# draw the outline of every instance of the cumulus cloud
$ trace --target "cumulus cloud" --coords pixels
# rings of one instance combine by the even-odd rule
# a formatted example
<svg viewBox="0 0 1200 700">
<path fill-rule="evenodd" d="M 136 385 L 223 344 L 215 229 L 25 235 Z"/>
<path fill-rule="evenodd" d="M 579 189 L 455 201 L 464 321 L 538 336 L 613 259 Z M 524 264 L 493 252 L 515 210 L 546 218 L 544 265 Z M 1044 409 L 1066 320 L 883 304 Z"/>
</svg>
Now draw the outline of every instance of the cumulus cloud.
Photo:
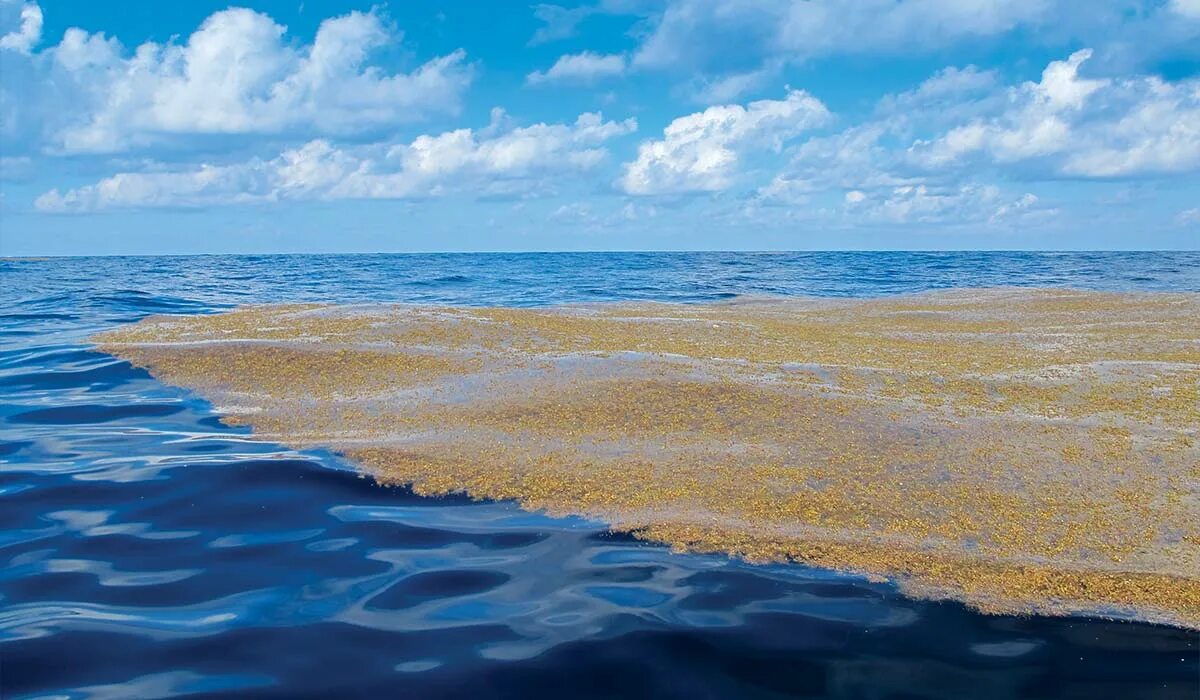
<svg viewBox="0 0 1200 700">
<path fill-rule="evenodd" d="M 673 120 L 665 129 L 662 139 L 643 142 L 634 161 L 627 163 L 619 185 L 626 193 L 640 195 L 714 191 L 725 189 L 730 185 L 741 154 L 746 151 L 767 148 L 779 150 L 785 142 L 805 131 L 823 125 L 831 116 L 823 103 L 802 90 L 790 90 L 784 99 L 755 101 L 745 105 L 720 105 Z"/>
<path fill-rule="evenodd" d="M 1083 50 L 1047 65 L 1039 79 L 1004 87 L 996 75 L 971 68 L 942 70 L 911 91 L 881 98 L 872 117 L 833 133 L 808 138 L 786 148 L 787 161 L 768 182 L 757 189 L 747 206 L 756 211 L 802 212 L 840 198 L 841 211 L 824 209 L 832 223 L 889 225 L 975 223 L 982 225 L 1042 224 L 1059 211 L 1056 205 L 1046 203 L 1033 183 L 1051 181 L 1171 178 L 1200 171 L 1200 80 L 1167 81 L 1154 76 L 1113 77 L 1087 73 L 1091 51 Z"/>
<path fill-rule="evenodd" d="M 1007 102 L 999 113 L 962 124 L 933 139 L 918 141 L 910 150 L 917 161 L 935 169 L 978 159 L 999 165 L 1028 164 L 1058 175 L 1100 178 L 1181 172 L 1200 168 L 1200 81 L 1167 82 L 1153 76 L 1118 79 L 1088 79 L 1080 76 L 1080 67 L 1092 56 L 1091 50 L 1080 50 L 1066 60 L 1049 63 L 1039 82 L 1029 82 L 1009 90 Z"/>
<path fill-rule="evenodd" d="M 377 12 L 356 12 L 322 21 L 311 45 L 300 45 L 286 37 L 286 28 L 264 14 L 237 7 L 211 14 L 183 43 L 144 43 L 129 54 L 117 40 L 76 28 L 68 29 L 59 44 L 31 55 L 5 87 L 5 132 L 20 132 L 28 140 L 42 140 L 48 149 L 67 153 L 109 153 L 163 141 L 167 137 L 196 134 L 280 134 L 343 135 L 385 128 L 440 113 L 454 113 L 473 74 L 462 50 L 433 59 L 409 72 L 389 72 L 370 63 L 371 52 L 400 38 Z"/>
<path fill-rule="evenodd" d="M 625 72 L 627 65 L 625 56 L 618 54 L 604 55 L 586 51 L 578 54 L 562 55 L 547 71 L 535 71 L 527 74 L 527 82 L 532 85 L 565 82 L 589 83 L 602 78 L 618 76 Z"/>
<path fill-rule="evenodd" d="M 26 2 L 20 3 L 16 0 L 0 0 L 0 49 L 28 54 L 41 39 L 43 23 L 43 16 L 40 6 L 35 2 Z"/>
<path fill-rule="evenodd" d="M 807 204 L 813 194 L 832 190 L 849 191 L 902 188 L 927 183 L 929 173 L 911 163 L 907 152 L 918 133 L 950 128 L 963 121 L 1000 109 L 1005 97 L 1002 89 L 997 89 L 997 75 L 969 66 L 965 68 L 948 67 L 939 71 L 911 90 L 881 97 L 873 114 L 865 120 L 836 132 L 797 140 L 785 150 L 787 160 L 780 165 L 770 182 L 758 188 L 754 196 L 757 204 L 794 206 Z"/>
<path fill-rule="evenodd" d="M 943 69 L 910 91 L 881 98 L 872 117 L 835 133 L 809 138 L 787 149 L 788 160 L 769 183 L 759 188 L 755 196 L 760 203 L 793 207 L 807 202 L 814 193 L 859 191 L 876 200 L 895 192 L 948 191 L 986 176 L 1019 181 L 1164 177 L 1200 170 L 1200 80 L 1168 82 L 1149 75 L 1127 78 L 1091 77 L 1081 74 L 1091 54 L 1085 50 L 1047 65 L 1039 80 L 1003 87 L 995 74 L 968 67 Z"/>
<path fill-rule="evenodd" d="M 583 113 L 572 124 L 546 124 L 509 128 L 502 112 L 496 111 L 490 126 L 482 130 L 462 129 L 418 137 L 410 142 L 343 148 L 319 138 L 267 160 L 259 159 L 228 165 L 206 165 L 181 171 L 120 173 L 90 185 L 62 192 L 54 189 L 38 198 L 34 206 L 44 212 L 86 212 L 117 208 L 182 207 L 288 200 L 335 199 L 396 199 L 430 197 L 461 191 L 483 194 L 534 190 L 551 178 L 591 170 L 606 158 L 605 142 L 636 130 L 635 120 L 606 121 L 598 113 Z"/>
<path fill-rule="evenodd" d="M 436 197 L 455 193 L 486 198 L 541 196 L 570 181 L 621 190 L 622 213 L 591 200 L 555 210 L 554 220 L 590 221 L 596 226 L 650 215 L 663 196 L 734 191 L 709 203 L 713 208 L 854 225 L 1012 224 L 1050 216 L 1066 188 L 1046 180 L 1162 178 L 1200 171 L 1200 79 L 1169 80 L 1118 67 L 1102 47 L 1061 56 L 1028 82 L 1007 82 L 1002 72 L 969 67 L 945 67 L 911 90 L 879 98 L 873 110 L 844 115 L 836 129 L 823 102 L 798 89 L 750 103 L 743 95 L 778 89 L 795 62 L 819 56 L 936 50 L 1019 29 L 1033 43 L 1064 14 L 1060 0 L 853 0 L 849 2 L 762 0 L 666 0 L 661 3 L 614 0 L 574 9 L 538 5 L 534 12 L 546 25 L 531 44 L 569 37 L 583 18 L 598 13 L 657 14 L 629 35 L 641 44 L 624 54 L 570 53 L 526 76 L 528 85 L 585 84 L 652 68 L 697 69 L 675 85 L 671 96 L 699 101 L 616 163 L 609 160 L 612 141 L 635 131 L 635 123 L 586 114 L 573 121 L 517 126 L 501 113 L 483 128 L 425 127 L 425 136 L 397 138 L 398 125 L 457 111 L 474 72 L 461 50 L 398 69 L 375 55 L 402 37 L 378 10 L 327 19 L 307 44 L 265 14 L 237 8 L 215 13 L 189 36 L 129 49 L 112 37 L 70 28 L 58 43 L 42 42 L 41 13 L 34 2 L 0 0 L 0 147 L 0 177 L 51 177 L 83 161 L 89 169 L 106 161 L 112 175 L 83 186 L 50 190 L 35 205 L 45 212 L 86 212 L 118 208 L 195 207 L 278 201 Z M 1114 22 L 1109 5 L 1070 21 L 1106 23 L 1130 45 L 1161 35 L 1167 43 L 1200 30 L 1195 0 L 1132 0 L 1140 18 L 1170 17 L 1178 28 L 1145 35 Z M 57 172 L 36 160 L 38 155 L 117 154 L 118 158 L 61 161 Z M 1175 219 L 1183 226 L 1196 224 L 1194 208 Z"/>
</svg>

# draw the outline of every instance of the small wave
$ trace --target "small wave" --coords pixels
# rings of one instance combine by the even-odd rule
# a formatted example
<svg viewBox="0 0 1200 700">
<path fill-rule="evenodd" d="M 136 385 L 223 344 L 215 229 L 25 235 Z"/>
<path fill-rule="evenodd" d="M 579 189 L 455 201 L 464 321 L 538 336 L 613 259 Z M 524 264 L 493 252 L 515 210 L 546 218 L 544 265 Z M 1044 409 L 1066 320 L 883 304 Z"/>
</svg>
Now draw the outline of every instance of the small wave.
<svg viewBox="0 0 1200 700">
<path fill-rule="evenodd" d="M 184 410 L 181 404 L 146 404 L 121 405 L 83 404 L 26 410 L 9 415 L 6 420 L 11 423 L 46 425 L 70 425 L 103 423 L 140 418 L 158 418 L 172 415 Z"/>
<path fill-rule="evenodd" d="M 121 290 L 113 293 L 97 295 L 90 300 L 90 306 L 112 311 L 155 313 L 192 313 L 206 309 L 207 305 L 193 300 L 162 294 L 154 294 L 137 290 Z"/>
<path fill-rule="evenodd" d="M 98 366 L 82 369 L 70 369 L 48 370 L 17 374 L 0 375 L 0 387 L 12 390 L 34 390 L 76 388 L 85 388 L 97 391 L 112 389 L 134 380 L 148 378 L 148 373 L 143 370 L 132 367 L 128 362 L 110 360 Z M 92 359 L 107 357 L 96 353 L 86 353 Z"/>
<path fill-rule="evenodd" d="M 47 313 L 16 313 L 0 314 L 0 323 L 7 321 L 32 321 L 55 320 L 65 320 L 67 321 L 79 319 L 79 315 L 71 314 L 45 312 Z"/>
<path fill-rule="evenodd" d="M 525 306 L 627 299 L 698 303 L 710 292 L 851 297 L 960 285 L 1066 285 L 1103 289 L 1200 291 L 1200 253 L 1028 254 L 782 254 L 431 255 L 105 258 L 0 263 L 0 379 L 21 378 L 0 386 L 0 654 L 4 698 L 213 696 L 330 697 L 354 692 L 366 697 L 450 697 L 893 696 L 957 698 L 981 693 L 1059 697 L 1096 695 L 1194 698 L 1200 666 L 1192 630 L 1092 617 L 988 616 L 953 602 L 906 597 L 891 583 L 802 564 L 748 564 L 727 556 L 683 553 L 645 542 L 646 531 L 609 530 L 600 518 L 555 517 L 459 492 L 437 497 L 373 483 L 345 459 L 310 442 L 289 448 L 267 424 L 228 426 L 199 397 L 187 397 L 176 414 L 110 420 L 102 408 L 93 423 L 12 423 L 11 413 L 84 404 L 107 407 L 179 400 L 181 392 L 86 346 L 85 335 L 155 313 L 210 313 L 244 303 L 321 301 L 354 304 L 400 301 L 479 306 Z M 873 393 L 884 389 L 821 364 L 810 338 L 792 345 L 797 359 L 780 373 Z M 905 335 L 905 314 L 863 333 L 903 346 L 922 337 Z M 553 486 L 532 472 L 513 489 L 480 483 L 498 496 L 535 494 Z M 425 395 L 392 385 L 373 397 L 386 406 L 421 405 Z M 597 378 L 589 369 L 621 367 L 610 358 L 562 365 L 582 384 Z M 1173 378 L 1171 387 L 1138 404 L 1148 408 L 1190 397 Z M 308 367 L 278 362 L 272 369 L 282 387 Z M 1098 480 L 1085 464 L 1075 474 L 1104 493 L 1119 469 Z M 1064 547 L 1076 536 L 1068 508 L 1044 520 L 1063 524 Z M 469 279 L 432 287 L 408 286 L 408 280 L 458 275 Z M 425 597 L 429 587 L 448 575 L 454 595 Z M 133 290 L 183 303 L 152 309 Z M 1105 449 L 1123 449 L 1122 434 L 1097 433 Z M 444 463 L 430 473 L 458 478 L 474 473 Z M 1099 610 L 1100 615 L 1146 618 L 1135 609 Z M 642 425 L 674 430 L 665 412 Z M 740 493 L 743 479 L 726 481 L 728 502 Z M 1124 407 L 1136 396 L 1112 392 L 1106 399 Z M 1139 427 L 1130 448 L 1135 457 L 1146 449 Z M 369 382 L 349 394 L 352 403 L 371 395 Z M 643 478 L 633 470 L 616 475 L 615 484 Z M 700 485 L 719 477 L 720 470 L 699 471 Z M 493 434 L 519 431 L 520 415 Z M 1114 514 L 1138 507 L 1114 498 Z M 593 485 L 579 482 L 571 492 L 582 498 Z M 1040 418 L 1052 426 L 1072 420 L 1060 415 Z M 1175 373 L 1178 365 L 1154 365 L 1148 371 Z M 680 414 L 702 410 L 705 402 L 693 400 Z M 328 350 L 337 343 L 328 337 L 311 347 Z M 1018 399 L 1031 406 L 1041 386 Z M 1166 516 L 1154 504 L 1147 522 Z"/>
<path fill-rule="evenodd" d="M 473 278 L 465 275 L 454 274 L 425 279 L 410 280 L 407 284 L 414 287 L 439 287 L 465 284 L 474 281 Z"/>
</svg>

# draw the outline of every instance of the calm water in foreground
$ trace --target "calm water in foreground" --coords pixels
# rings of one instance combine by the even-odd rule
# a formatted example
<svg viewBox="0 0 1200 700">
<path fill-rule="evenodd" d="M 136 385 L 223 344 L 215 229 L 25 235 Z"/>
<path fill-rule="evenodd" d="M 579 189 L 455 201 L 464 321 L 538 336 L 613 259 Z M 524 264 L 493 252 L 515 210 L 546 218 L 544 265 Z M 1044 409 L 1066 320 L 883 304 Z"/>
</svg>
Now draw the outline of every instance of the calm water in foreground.
<svg viewBox="0 0 1200 700">
<path fill-rule="evenodd" d="M 372 301 L 504 305 L 635 299 L 701 302 L 745 294 L 871 296 L 947 287 L 1017 285 L 1200 292 L 1200 253 L 1024 254 L 785 254 L 703 253 L 106 258 L 0 261 L 0 697 L 170 697 L 190 694 L 279 697 L 808 697 L 883 698 L 1037 697 L 1196 698 L 1200 691 L 1200 641 L 1194 631 L 1093 619 L 985 616 L 953 603 L 909 600 L 885 584 L 793 566 L 753 566 L 719 557 L 683 555 L 607 532 L 601 524 L 525 513 L 509 504 L 423 498 L 373 485 L 332 454 L 286 450 L 221 425 L 208 404 L 87 346 L 89 333 L 157 313 L 213 313 L 239 304 L 282 301 Z"/>
</svg>

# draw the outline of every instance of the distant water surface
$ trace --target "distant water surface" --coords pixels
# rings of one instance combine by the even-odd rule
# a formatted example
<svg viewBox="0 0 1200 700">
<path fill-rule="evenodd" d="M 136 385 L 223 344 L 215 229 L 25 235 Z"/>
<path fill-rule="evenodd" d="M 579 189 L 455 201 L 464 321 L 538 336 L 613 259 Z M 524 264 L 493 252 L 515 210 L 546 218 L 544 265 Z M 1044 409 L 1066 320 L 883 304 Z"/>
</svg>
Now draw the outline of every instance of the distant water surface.
<svg viewBox="0 0 1200 700">
<path fill-rule="evenodd" d="M 379 489 L 330 453 L 289 451 L 221 425 L 206 402 L 86 346 L 89 333 L 159 313 L 210 313 L 248 303 L 300 301 L 521 305 L 637 299 L 700 302 L 745 295 L 875 296 L 950 287 L 1061 286 L 1119 291 L 1200 291 L 1200 253 L 615 253 L 84 258 L 0 260 L 0 697 L 351 696 L 468 697 L 1086 697 L 1195 698 L 1200 691 L 1200 650 L 1195 633 L 1165 627 L 1091 619 L 985 616 L 957 604 L 908 600 L 885 584 L 793 566 L 753 566 L 719 557 L 680 555 L 606 531 L 597 523 L 525 513 L 509 504 L 419 498 L 402 489 Z"/>
</svg>

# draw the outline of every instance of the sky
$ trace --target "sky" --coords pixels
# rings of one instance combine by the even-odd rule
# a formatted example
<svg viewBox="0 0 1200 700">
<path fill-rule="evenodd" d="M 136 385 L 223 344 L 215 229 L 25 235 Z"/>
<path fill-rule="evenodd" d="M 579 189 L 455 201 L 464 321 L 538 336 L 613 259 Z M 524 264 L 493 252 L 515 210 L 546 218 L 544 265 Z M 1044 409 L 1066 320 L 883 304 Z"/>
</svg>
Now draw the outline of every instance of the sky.
<svg viewBox="0 0 1200 700">
<path fill-rule="evenodd" d="M 595 0 L 579 3 L 270 0 L 244 3 L 64 0 L 0 0 L 0 255 L 44 255 L 541 250 L 1200 249 L 1200 0 Z"/>
</svg>

